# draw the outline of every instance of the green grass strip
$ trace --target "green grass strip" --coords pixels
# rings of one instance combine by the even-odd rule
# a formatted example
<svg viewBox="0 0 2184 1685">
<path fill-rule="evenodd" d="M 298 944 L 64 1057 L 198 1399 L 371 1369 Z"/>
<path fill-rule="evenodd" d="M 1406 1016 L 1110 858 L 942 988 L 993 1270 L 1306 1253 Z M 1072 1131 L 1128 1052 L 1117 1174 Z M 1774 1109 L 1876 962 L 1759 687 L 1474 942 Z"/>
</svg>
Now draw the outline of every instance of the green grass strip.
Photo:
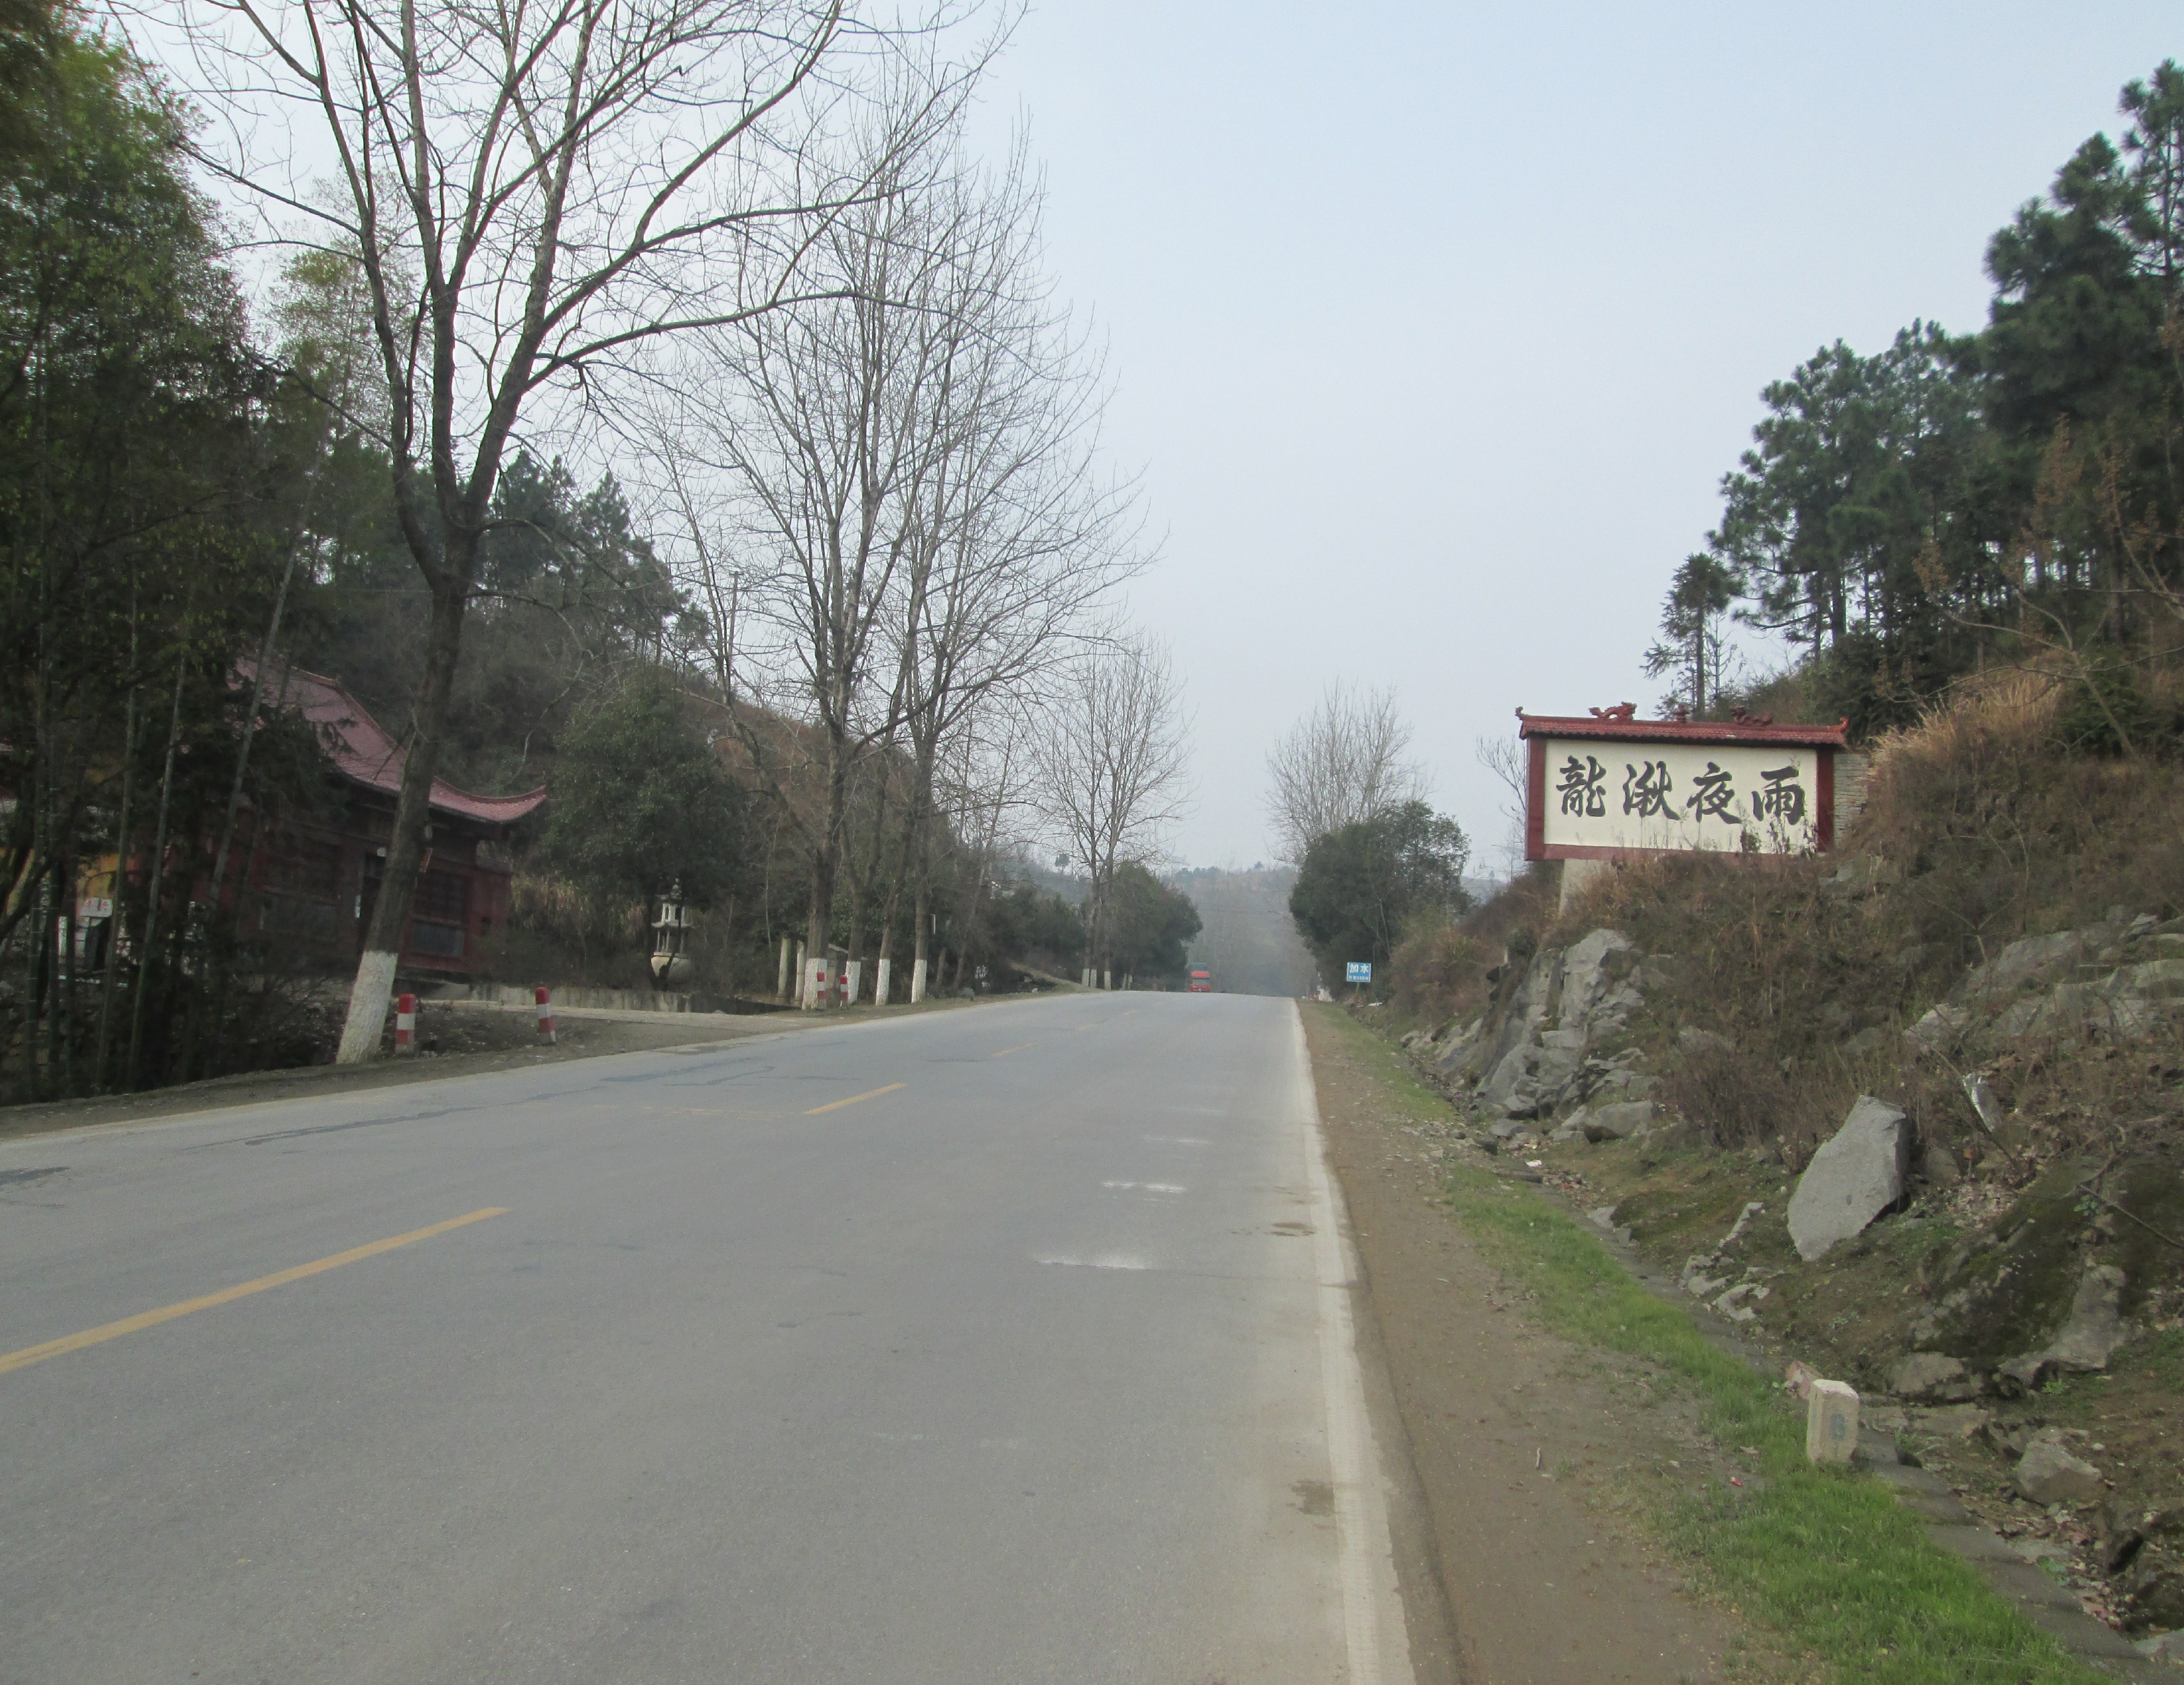
<svg viewBox="0 0 2184 1685">
<path fill-rule="evenodd" d="M 1758 1478 L 1742 1493 L 1726 1487 L 1680 1500 L 1658 1520 L 1663 1532 L 1738 1608 L 1818 1655 L 1846 1685 L 2091 1685 L 2108 1677 L 2073 1660 L 1968 1564 L 1930 1543 L 1916 1517 L 1873 1476 L 1809 1465 L 1803 1457 L 1803 1418 L 1776 1383 L 1708 1342 L 1681 1309 L 1657 1299 L 1630 1279 L 1591 1233 L 1522 1184 L 1471 1167 L 1455 1167 L 1445 1183 L 1451 1214 L 1491 1258 L 1532 1291 L 1543 1320 L 1561 1334 L 1653 1362 L 1699 1403 L 1704 1430 L 1724 1445 L 1757 1448 Z M 1448 1102 L 1421 1083 L 1390 1044 L 1336 1009 L 1327 1008 L 1363 1062 L 1384 1077 L 1393 1107 L 1421 1121 L 1446 1121 Z"/>
</svg>

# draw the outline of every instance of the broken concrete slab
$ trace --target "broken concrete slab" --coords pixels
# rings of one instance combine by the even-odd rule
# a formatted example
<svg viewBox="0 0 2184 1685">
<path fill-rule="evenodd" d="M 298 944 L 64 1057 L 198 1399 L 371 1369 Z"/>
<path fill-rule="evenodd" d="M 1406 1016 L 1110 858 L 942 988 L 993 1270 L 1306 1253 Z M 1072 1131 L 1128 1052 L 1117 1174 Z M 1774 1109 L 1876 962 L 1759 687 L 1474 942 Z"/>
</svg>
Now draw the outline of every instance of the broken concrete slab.
<svg viewBox="0 0 2184 1685">
<path fill-rule="evenodd" d="M 1719 1266 L 1719 1258 L 1712 1254 L 1693 1256 L 1687 1259 L 1680 1276 L 1679 1284 L 1685 1292 L 1700 1299 L 1710 1299 L 1730 1285 L 1730 1277 L 1725 1274 L 1718 1276 L 1709 1273 Z"/>
<path fill-rule="evenodd" d="M 1710 1302 L 1713 1309 L 1731 1320 L 1741 1323 L 1754 1320 L 1758 1314 L 1755 1303 L 1769 1297 L 1770 1290 L 1760 1282 L 1747 1280 L 1730 1288 Z"/>
<path fill-rule="evenodd" d="M 1899 1108 L 1869 1095 L 1859 1098 L 1837 1132 L 1819 1149 L 1801 1178 L 1790 1202 L 1787 1219 L 1792 1240 L 1802 1258 L 1810 1263 L 1860 1231 L 1902 1197 L 1910 1147 L 1907 1115 Z"/>
<path fill-rule="evenodd" d="M 1724 1251 L 1745 1235 L 1753 1218 L 1764 1213 L 1765 1208 L 1763 1202 L 1747 1202 L 1728 1232 L 1718 1245 L 1717 1252 Z"/>
</svg>

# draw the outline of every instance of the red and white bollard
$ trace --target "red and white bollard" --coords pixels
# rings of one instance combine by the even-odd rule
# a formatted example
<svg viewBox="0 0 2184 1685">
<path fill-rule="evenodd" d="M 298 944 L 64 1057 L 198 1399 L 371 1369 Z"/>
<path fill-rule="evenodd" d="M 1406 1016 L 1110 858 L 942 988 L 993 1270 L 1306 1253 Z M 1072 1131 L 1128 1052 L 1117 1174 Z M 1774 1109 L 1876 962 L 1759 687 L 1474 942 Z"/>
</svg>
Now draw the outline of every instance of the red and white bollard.
<svg viewBox="0 0 2184 1685">
<path fill-rule="evenodd" d="M 555 1041 L 554 1023 L 551 1006 L 549 988 L 540 985 L 534 989 L 534 997 L 538 1012 L 538 1029 L 542 1039 L 547 1045 L 554 1045 Z"/>
<path fill-rule="evenodd" d="M 414 1052 L 417 997 L 410 992 L 398 996 L 394 1041 L 394 1051 L 398 1055 Z"/>
</svg>

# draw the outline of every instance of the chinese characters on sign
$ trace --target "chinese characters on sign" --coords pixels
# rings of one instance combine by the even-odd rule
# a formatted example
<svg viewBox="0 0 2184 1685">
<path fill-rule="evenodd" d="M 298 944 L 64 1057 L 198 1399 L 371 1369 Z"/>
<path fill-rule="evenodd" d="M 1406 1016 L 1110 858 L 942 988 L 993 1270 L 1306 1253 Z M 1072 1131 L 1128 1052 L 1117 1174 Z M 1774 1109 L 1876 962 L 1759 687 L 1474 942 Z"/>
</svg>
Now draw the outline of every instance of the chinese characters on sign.
<svg viewBox="0 0 2184 1685">
<path fill-rule="evenodd" d="M 1818 767 L 1815 750 L 1806 746 L 1758 747 L 1646 743 L 1621 744 L 1547 739 L 1543 743 L 1550 782 L 1542 840 L 1548 845 L 1598 849 L 1716 850 L 1791 854 L 1816 849 Z"/>
<path fill-rule="evenodd" d="M 1370 962 L 1351 962 L 1346 964 L 1346 982 L 1352 984 L 1369 983 L 1372 979 L 1373 967 Z"/>
</svg>

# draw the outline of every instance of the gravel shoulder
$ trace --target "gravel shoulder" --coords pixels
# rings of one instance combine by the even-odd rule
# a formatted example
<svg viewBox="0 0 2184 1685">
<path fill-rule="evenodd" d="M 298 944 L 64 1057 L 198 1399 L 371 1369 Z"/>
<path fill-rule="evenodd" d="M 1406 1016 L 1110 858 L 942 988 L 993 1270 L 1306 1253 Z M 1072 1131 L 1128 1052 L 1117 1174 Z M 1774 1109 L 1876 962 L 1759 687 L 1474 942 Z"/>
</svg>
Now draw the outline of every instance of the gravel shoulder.
<svg viewBox="0 0 2184 1685">
<path fill-rule="evenodd" d="M 1552 1336 L 1529 1312 L 1526 1291 L 1485 1259 L 1440 1206 L 1440 1148 L 1395 1108 L 1379 1058 L 1359 1052 L 1334 1013 L 1306 1009 L 1304 1015 L 1327 1146 L 1348 1205 L 1373 1323 L 1424 1508 L 1423 1550 L 1412 1569 L 1435 1576 L 1453 1626 L 1452 1677 L 1480 1685 L 1558 1685 L 1574 1679 L 1658 1685 L 1775 1675 L 1736 1615 L 1694 1597 L 1672 1559 L 1629 1513 L 1648 1481 L 1675 1482 L 1699 1433 L 1693 1409 L 1635 1363 Z"/>
</svg>

